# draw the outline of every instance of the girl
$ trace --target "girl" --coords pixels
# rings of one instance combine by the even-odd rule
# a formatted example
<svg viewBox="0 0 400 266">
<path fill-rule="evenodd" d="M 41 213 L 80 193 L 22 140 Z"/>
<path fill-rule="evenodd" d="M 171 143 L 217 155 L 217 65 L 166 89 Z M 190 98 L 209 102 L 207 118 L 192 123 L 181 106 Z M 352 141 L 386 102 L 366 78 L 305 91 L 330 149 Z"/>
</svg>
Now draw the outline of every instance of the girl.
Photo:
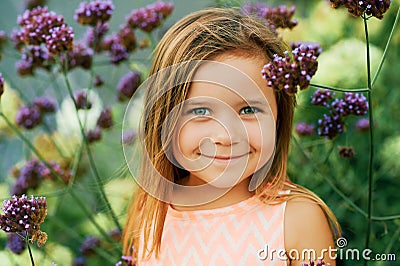
<svg viewBox="0 0 400 266">
<path fill-rule="evenodd" d="M 142 142 L 143 156 L 139 175 L 135 177 L 140 186 L 133 196 L 123 237 L 125 255 L 133 255 L 138 265 L 301 265 L 302 261 L 323 257 L 326 262 L 335 265 L 333 250 L 333 234 L 339 232 L 339 227 L 333 214 L 320 198 L 305 188 L 291 183 L 286 173 L 286 168 L 295 102 L 295 98 L 283 91 L 275 91 L 267 85 L 261 74 L 262 67 L 273 58 L 274 54 L 282 55 L 288 48 L 270 29 L 261 22 L 234 9 L 209 9 L 190 14 L 171 27 L 159 43 L 151 71 L 151 77 L 146 84 L 145 105 L 140 138 Z"/>
</svg>

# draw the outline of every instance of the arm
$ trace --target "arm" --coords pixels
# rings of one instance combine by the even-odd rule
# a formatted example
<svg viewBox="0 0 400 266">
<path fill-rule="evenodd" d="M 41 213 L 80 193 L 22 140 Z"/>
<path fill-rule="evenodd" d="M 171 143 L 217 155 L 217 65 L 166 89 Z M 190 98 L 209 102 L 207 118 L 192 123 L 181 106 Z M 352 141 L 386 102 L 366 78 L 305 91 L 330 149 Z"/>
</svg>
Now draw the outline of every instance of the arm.
<svg viewBox="0 0 400 266">
<path fill-rule="evenodd" d="M 324 213 L 319 205 L 309 199 L 303 197 L 299 197 L 288 201 L 286 206 L 284 227 L 285 229 L 285 246 L 289 259 L 292 251 L 292 254 L 296 255 L 295 250 L 297 250 L 300 257 L 296 260 L 291 261 L 288 265 L 296 266 L 300 266 L 303 261 L 309 263 L 309 258 L 302 258 L 303 254 L 307 255 L 315 251 L 316 256 L 316 260 L 323 254 L 325 263 L 330 263 L 331 266 L 336 266 L 335 260 L 331 259 L 329 253 L 331 253 L 331 257 L 337 255 L 331 250 L 335 248 L 333 241 L 333 236 Z M 327 250 L 324 253 L 323 250 Z"/>
</svg>

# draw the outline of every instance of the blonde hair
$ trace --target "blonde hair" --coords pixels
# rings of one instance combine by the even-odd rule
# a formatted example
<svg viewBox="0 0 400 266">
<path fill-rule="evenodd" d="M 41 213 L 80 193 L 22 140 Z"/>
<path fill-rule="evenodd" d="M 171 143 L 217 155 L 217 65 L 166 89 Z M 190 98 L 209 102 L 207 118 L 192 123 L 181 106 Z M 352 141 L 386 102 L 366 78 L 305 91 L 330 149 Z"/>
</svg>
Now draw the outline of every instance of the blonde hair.
<svg viewBox="0 0 400 266">
<path fill-rule="evenodd" d="M 238 9 L 228 9 L 213 8 L 195 12 L 183 18 L 168 30 L 157 46 L 150 75 L 156 74 L 160 71 L 173 65 L 189 61 L 200 60 L 211 60 L 222 53 L 231 52 L 237 54 L 240 50 L 240 56 L 255 57 L 263 57 L 266 61 L 270 61 L 274 54 L 282 55 L 290 48 L 264 24 L 256 18 L 242 14 Z M 163 143 L 170 143 L 172 137 L 167 135 L 167 140 L 162 140 L 163 123 L 167 120 L 172 121 L 167 128 L 172 129 L 180 114 L 171 110 L 186 99 L 194 71 L 189 69 L 167 72 L 161 79 L 155 79 L 146 86 L 145 104 L 142 136 L 144 155 L 150 160 L 143 160 L 141 167 L 141 179 L 150 184 L 157 195 L 172 193 L 169 188 L 155 176 L 153 168 L 163 177 L 172 182 L 187 175 L 187 172 L 177 167 L 168 159 Z M 276 125 L 276 134 L 277 138 L 275 153 L 272 164 L 263 182 L 256 190 L 255 194 L 267 204 L 276 204 L 301 196 L 312 200 L 321 206 L 327 217 L 333 232 L 338 233 L 340 229 L 334 214 L 318 196 L 303 187 L 291 183 L 286 172 L 289 146 L 291 137 L 293 116 L 295 104 L 295 97 L 287 94 L 282 90 L 275 93 L 278 110 Z M 144 257 L 149 257 L 154 253 L 159 256 L 164 223 L 169 204 L 152 196 L 141 187 L 135 192 L 130 206 L 127 220 L 123 235 L 123 244 L 124 254 L 137 256 L 140 248 Z M 167 91 L 160 91 L 162 83 L 172 85 L 174 80 L 181 77 L 189 82 L 173 86 L 175 87 Z M 291 194 L 283 194 L 278 192 L 290 188 Z"/>
</svg>

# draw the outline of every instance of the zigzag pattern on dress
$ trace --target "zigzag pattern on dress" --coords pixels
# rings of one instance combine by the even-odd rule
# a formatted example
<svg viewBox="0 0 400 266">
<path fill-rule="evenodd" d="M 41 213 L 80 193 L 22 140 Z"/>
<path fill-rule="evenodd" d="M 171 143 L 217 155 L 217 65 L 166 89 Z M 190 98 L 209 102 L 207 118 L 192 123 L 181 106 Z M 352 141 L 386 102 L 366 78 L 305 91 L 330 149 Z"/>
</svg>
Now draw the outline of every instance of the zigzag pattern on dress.
<svg viewBox="0 0 400 266">
<path fill-rule="evenodd" d="M 210 210 L 188 211 L 178 211 L 170 207 L 168 211 L 165 223 L 161 246 L 161 253 L 158 261 L 153 257 L 148 261 L 139 261 L 137 265 L 164 265 L 191 266 L 236 265 L 243 266 L 264 265 L 283 266 L 288 264 L 277 257 L 277 252 L 284 249 L 284 213 L 286 204 L 268 205 L 260 201 L 257 197 L 253 196 L 245 201 L 226 207 Z M 264 260 L 259 259 L 258 251 L 268 246 L 268 257 Z M 278 251 L 272 254 L 272 250 Z"/>
</svg>

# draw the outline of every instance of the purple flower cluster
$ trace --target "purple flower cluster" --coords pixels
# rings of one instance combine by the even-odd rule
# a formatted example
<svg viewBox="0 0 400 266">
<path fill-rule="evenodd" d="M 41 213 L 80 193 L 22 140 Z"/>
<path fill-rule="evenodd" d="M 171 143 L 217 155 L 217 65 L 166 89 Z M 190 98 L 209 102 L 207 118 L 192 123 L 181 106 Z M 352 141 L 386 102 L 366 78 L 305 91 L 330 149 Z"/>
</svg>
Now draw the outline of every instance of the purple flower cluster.
<svg viewBox="0 0 400 266">
<path fill-rule="evenodd" d="M 311 102 L 313 105 L 320 106 L 327 106 L 329 105 L 329 101 L 332 100 L 335 94 L 336 93 L 329 90 L 316 90 L 313 95 L 312 98 Z"/>
<path fill-rule="evenodd" d="M 318 66 L 317 58 L 321 51 L 318 45 L 304 44 L 297 44 L 299 45 L 292 50 L 292 57 L 287 51 L 284 56 L 274 55 L 274 59 L 263 67 L 262 74 L 267 81 L 267 85 L 273 87 L 276 91 L 284 90 L 291 95 L 296 93 L 298 89 L 303 90 L 308 88 L 312 76 L 316 73 Z"/>
<path fill-rule="evenodd" d="M 118 84 L 117 85 L 118 96 L 117 96 L 119 101 L 123 101 L 131 98 L 141 83 L 141 80 L 140 73 L 136 71 L 132 71 L 122 76 Z"/>
<path fill-rule="evenodd" d="M 3 210 L 4 214 L 0 216 L 0 229 L 8 233 L 18 233 L 25 232 L 32 236 L 32 241 L 37 240 L 39 246 L 44 245 L 47 239 L 47 234 L 40 231 L 40 225 L 44 220 L 47 214 L 47 206 L 45 197 L 36 197 L 32 196 L 28 199 L 24 194 L 20 198 L 14 195 L 11 200 L 5 200 L 3 203 Z"/>
<path fill-rule="evenodd" d="M 42 121 L 45 114 L 55 112 L 57 104 L 55 100 L 51 98 L 46 96 L 41 96 L 43 97 L 38 97 L 34 99 L 31 105 L 26 105 L 20 108 L 17 113 L 15 120 L 16 124 L 26 129 L 32 129 L 39 125 Z"/>
<path fill-rule="evenodd" d="M 72 50 L 73 46 L 74 33 L 73 32 L 72 28 L 66 26 L 66 24 L 62 24 L 61 26 L 51 28 L 49 31 L 49 35 L 46 36 L 46 46 L 50 54 L 54 55 L 58 55 L 63 52 L 66 51 Z"/>
<path fill-rule="evenodd" d="M 39 46 L 44 43 L 49 53 L 56 55 L 64 51 L 71 49 L 74 37 L 73 29 L 67 26 L 62 16 L 56 14 L 55 12 L 49 11 L 47 7 L 40 7 L 40 6 L 30 10 L 26 10 L 23 15 L 19 16 L 17 22 L 21 27 L 20 31 L 14 34 L 14 38 L 18 38 L 20 42 L 23 42 L 27 45 L 32 45 Z"/>
<path fill-rule="evenodd" d="M 68 70 L 71 70 L 75 68 L 80 67 L 84 69 L 90 69 L 92 65 L 93 59 L 93 51 L 92 49 L 87 47 L 84 43 L 80 42 L 74 44 L 72 49 L 63 55 L 67 58 L 66 59 L 65 61 L 63 56 L 62 58 L 63 58 L 62 62 L 64 67 L 67 67 Z"/>
<path fill-rule="evenodd" d="M 79 90 L 74 93 L 74 99 L 76 106 L 77 110 L 81 109 L 86 110 L 91 108 L 92 107 L 92 103 L 90 102 L 88 98 L 87 93 L 85 90 Z"/>
<path fill-rule="evenodd" d="M 22 76 L 29 75 L 33 75 L 35 68 L 41 68 L 46 70 L 50 70 L 50 64 L 54 62 L 54 57 L 48 53 L 48 50 L 40 46 L 30 45 L 22 49 L 22 58 L 18 61 L 16 65 L 18 73 Z"/>
<path fill-rule="evenodd" d="M 315 131 L 315 126 L 312 124 L 308 124 L 305 122 L 300 122 L 296 124 L 295 130 L 298 135 L 303 136 L 313 136 Z"/>
<path fill-rule="evenodd" d="M 9 233 L 7 236 L 7 242 L 6 247 L 11 250 L 14 254 L 21 254 L 26 248 L 26 242 L 24 238 L 22 237 L 26 237 L 26 232 L 20 232 L 21 236 L 15 233 Z"/>
<path fill-rule="evenodd" d="M 166 19 L 172 12 L 174 7 L 173 3 L 167 3 L 160 1 L 147 6 L 146 7 L 133 10 L 130 15 L 126 19 L 126 24 L 133 28 L 138 28 L 145 32 L 150 32 L 161 25 L 162 20 Z"/>
<path fill-rule="evenodd" d="M 87 131 L 85 134 L 86 140 L 87 138 L 88 143 L 92 143 L 101 140 L 102 136 L 102 130 L 111 128 L 113 126 L 112 113 L 111 109 L 110 108 L 106 108 L 104 109 L 103 109 L 97 121 L 97 124 L 95 128 Z"/>
<path fill-rule="evenodd" d="M 42 174 L 46 167 L 43 163 L 37 160 L 31 160 L 26 162 L 26 163 L 20 170 L 16 181 L 14 185 L 11 190 L 11 194 L 20 196 L 27 193 L 28 189 L 34 189 L 38 188 L 41 183 L 43 179 L 43 174 Z"/>
<path fill-rule="evenodd" d="M 49 165 L 52 169 L 49 169 L 44 163 L 39 161 L 35 159 L 33 159 L 26 162 L 24 166 L 20 169 L 15 169 L 16 181 L 11 189 L 11 194 L 20 196 L 27 193 L 29 189 L 34 189 L 38 188 L 44 179 L 49 179 L 53 180 L 57 178 L 54 174 L 58 175 L 65 183 L 68 183 L 72 176 L 72 172 L 62 169 L 60 165 L 54 162 L 50 162 Z"/>
<path fill-rule="evenodd" d="M 352 15 L 356 17 L 361 17 L 364 13 L 368 16 L 373 16 L 379 19 L 383 19 L 383 14 L 387 11 L 391 4 L 391 0 L 330 0 L 331 4 L 333 8 L 339 8 L 341 5 L 348 9 L 348 12 Z"/>
<path fill-rule="evenodd" d="M 362 132 L 366 132 L 368 131 L 370 127 L 370 123 L 368 118 L 362 118 L 358 120 L 355 125 L 357 131 Z"/>
<path fill-rule="evenodd" d="M 287 28 L 291 29 L 297 25 L 297 21 L 292 19 L 295 12 L 295 6 L 293 6 L 289 9 L 285 6 L 279 6 L 277 7 L 269 8 L 265 8 L 262 12 L 262 16 L 266 21 L 268 26 L 273 29 L 282 28 Z"/>
<path fill-rule="evenodd" d="M 103 1 L 99 0 L 88 2 L 81 2 L 79 8 L 75 12 L 74 18 L 79 24 L 86 25 L 96 26 L 98 24 L 102 24 L 106 22 L 111 18 L 114 8 L 112 1 L 106 0 Z"/>
<path fill-rule="evenodd" d="M 87 46 L 92 48 L 97 52 L 101 52 L 103 48 L 102 45 L 103 40 L 106 34 L 109 30 L 109 24 L 107 23 L 97 23 L 96 26 L 88 28 L 84 38 Z"/>
<path fill-rule="evenodd" d="M 312 97 L 311 103 L 318 106 L 326 106 L 329 110 L 329 114 L 324 114 L 324 118 L 318 120 L 319 127 L 318 130 L 318 134 L 321 136 L 326 136 L 330 139 L 332 139 L 336 136 L 344 131 L 344 125 L 343 118 L 349 115 L 362 116 L 367 114 L 369 108 L 367 100 L 365 96 L 359 93 L 344 92 L 344 98 L 339 98 L 333 99 L 334 93 L 327 90 L 316 90 Z"/>
<path fill-rule="evenodd" d="M 0 98 L 4 92 L 4 79 L 1 72 L 0 73 Z"/>
<path fill-rule="evenodd" d="M 107 129 L 113 126 L 112 112 L 110 108 L 107 108 L 103 109 L 98 119 L 97 124 L 100 128 L 105 129 Z"/>
<path fill-rule="evenodd" d="M 40 6 L 44 6 L 46 4 L 46 0 L 24 0 L 24 4 L 25 8 L 30 10 L 36 7 Z"/>
<path fill-rule="evenodd" d="M 345 158 L 350 158 L 355 156 L 355 153 L 353 147 L 341 146 L 338 149 L 338 153 L 340 157 Z"/>
<path fill-rule="evenodd" d="M 322 136 L 326 136 L 330 139 L 332 139 L 338 135 L 344 132 L 344 123 L 341 116 L 337 114 L 331 113 L 329 115 L 325 114 L 323 115 L 323 119 L 319 119 L 318 122 L 319 127 L 318 128 L 318 135 Z"/>
<path fill-rule="evenodd" d="M 288 8 L 283 5 L 276 7 L 270 7 L 266 4 L 262 2 L 257 2 L 255 3 L 247 3 L 242 6 L 242 12 L 249 15 L 254 15 L 261 19 L 265 20 L 266 25 L 267 25 L 276 33 L 276 29 L 281 28 L 287 28 L 291 29 L 297 25 L 297 21 L 292 19 L 295 12 L 295 6 Z"/>
<path fill-rule="evenodd" d="M 99 247 L 101 242 L 99 237 L 93 236 L 88 236 L 84 241 L 80 247 L 79 250 L 82 255 L 86 256 L 90 256 L 94 254 L 95 254 L 95 249 Z"/>
</svg>

